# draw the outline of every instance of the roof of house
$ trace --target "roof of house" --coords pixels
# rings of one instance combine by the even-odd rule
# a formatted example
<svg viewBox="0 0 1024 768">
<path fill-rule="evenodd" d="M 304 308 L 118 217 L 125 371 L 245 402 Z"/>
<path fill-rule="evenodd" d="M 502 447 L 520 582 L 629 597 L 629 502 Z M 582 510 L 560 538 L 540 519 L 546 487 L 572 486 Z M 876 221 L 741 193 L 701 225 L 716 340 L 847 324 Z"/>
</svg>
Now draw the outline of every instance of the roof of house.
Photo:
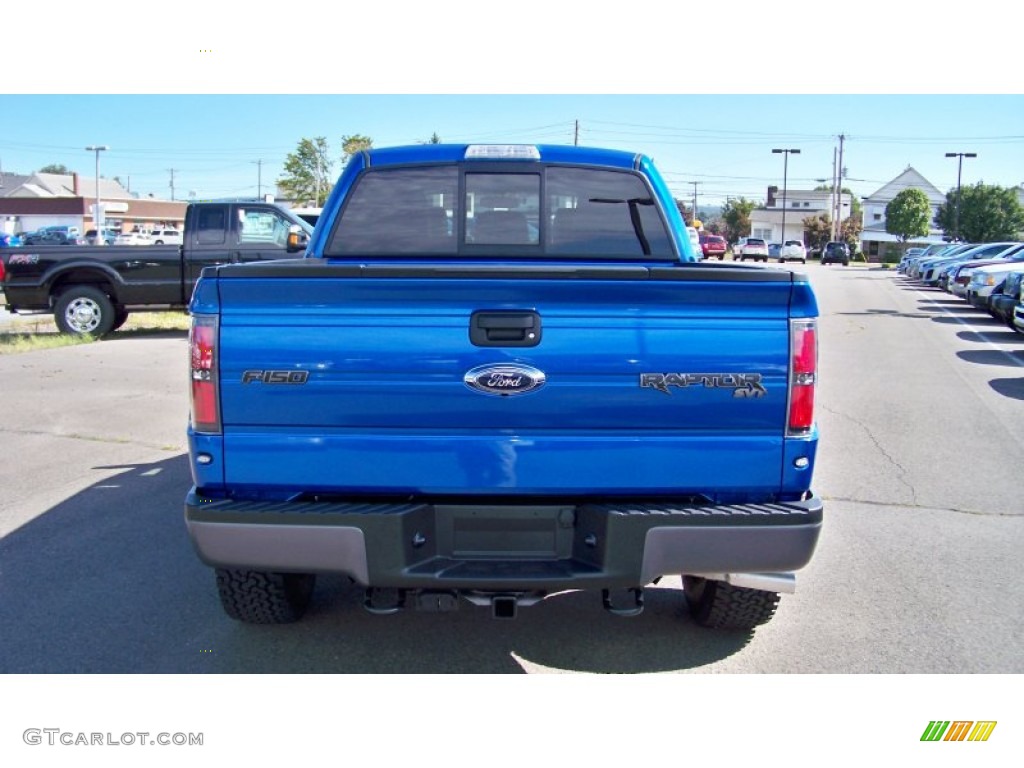
<svg viewBox="0 0 1024 768">
<path fill-rule="evenodd" d="M 22 185 L 30 179 L 30 176 L 4 172 L 0 174 L 0 197 L 5 196 Z"/>
<path fill-rule="evenodd" d="M 65 197 L 94 197 L 96 190 L 96 181 L 94 177 L 84 177 L 73 174 L 69 175 L 42 173 L 34 173 L 27 177 L 18 177 L 22 182 L 13 187 L 5 178 L 3 196 L 8 197 L 27 197 L 42 198 Z M 101 198 L 108 200 L 131 200 L 135 198 L 120 183 L 112 179 L 105 179 L 101 177 L 99 181 L 99 190 Z"/>
<path fill-rule="evenodd" d="M 868 202 L 880 203 L 890 201 L 899 193 L 910 188 L 916 188 L 924 191 L 933 205 L 938 205 L 944 203 L 946 199 L 946 195 L 940 191 L 918 172 L 909 165 L 902 173 L 879 189 L 867 198 Z"/>
</svg>

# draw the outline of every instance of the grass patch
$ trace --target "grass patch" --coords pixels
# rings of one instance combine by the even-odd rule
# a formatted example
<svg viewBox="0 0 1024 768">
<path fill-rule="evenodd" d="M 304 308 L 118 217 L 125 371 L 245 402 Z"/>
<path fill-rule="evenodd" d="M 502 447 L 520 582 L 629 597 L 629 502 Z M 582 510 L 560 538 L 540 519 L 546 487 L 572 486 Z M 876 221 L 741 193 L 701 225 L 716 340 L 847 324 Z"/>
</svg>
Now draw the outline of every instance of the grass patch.
<svg viewBox="0 0 1024 768">
<path fill-rule="evenodd" d="M 24 353 L 42 349 L 50 349 L 97 342 L 94 337 L 65 334 L 59 333 L 51 315 L 13 317 L 8 326 L 0 331 L 0 355 Z M 130 314 L 124 326 L 107 338 L 159 335 L 175 331 L 187 331 L 189 327 L 189 316 L 183 312 L 140 312 Z"/>
<path fill-rule="evenodd" d="M 114 336 L 123 335 L 144 335 L 169 331 L 188 331 L 190 324 L 190 316 L 185 312 L 181 311 L 177 312 L 169 311 L 165 312 L 139 312 L 130 314 L 128 319 L 123 327 L 115 332 Z"/>
<path fill-rule="evenodd" d="M 83 337 L 52 333 L 39 334 L 17 330 L 0 332 L 0 355 L 7 354 L 18 354 L 43 349 L 50 349 L 90 343 L 95 340 L 91 337 Z"/>
</svg>

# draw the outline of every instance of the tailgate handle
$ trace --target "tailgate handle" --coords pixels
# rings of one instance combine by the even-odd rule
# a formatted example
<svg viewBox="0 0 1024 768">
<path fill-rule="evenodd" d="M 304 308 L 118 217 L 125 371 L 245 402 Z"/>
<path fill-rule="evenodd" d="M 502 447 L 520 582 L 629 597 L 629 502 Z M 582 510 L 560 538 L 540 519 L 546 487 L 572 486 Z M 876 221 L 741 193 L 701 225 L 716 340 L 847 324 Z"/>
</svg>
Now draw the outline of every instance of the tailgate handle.
<svg viewBox="0 0 1024 768">
<path fill-rule="evenodd" d="M 537 312 L 529 311 L 477 311 L 472 314 L 470 322 L 470 342 L 477 346 L 484 347 L 502 346 L 507 347 L 531 347 L 539 344 L 541 337 L 541 318 Z"/>
</svg>

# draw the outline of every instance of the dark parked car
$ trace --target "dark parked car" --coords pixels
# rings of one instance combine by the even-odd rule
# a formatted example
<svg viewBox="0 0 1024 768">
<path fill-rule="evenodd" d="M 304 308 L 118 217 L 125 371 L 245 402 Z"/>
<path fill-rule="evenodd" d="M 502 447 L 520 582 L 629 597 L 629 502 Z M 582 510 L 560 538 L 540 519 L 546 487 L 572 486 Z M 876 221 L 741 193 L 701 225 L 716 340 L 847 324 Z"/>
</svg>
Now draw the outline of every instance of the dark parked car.
<svg viewBox="0 0 1024 768">
<path fill-rule="evenodd" d="M 85 244 L 78 227 L 62 225 L 54 225 L 41 228 L 25 235 L 24 245 L 74 245 Z"/>
<path fill-rule="evenodd" d="M 845 242 L 835 241 L 831 241 L 826 244 L 822 252 L 821 263 L 823 264 L 840 263 L 844 266 L 848 266 L 850 259 L 850 252 L 849 248 Z"/>
<path fill-rule="evenodd" d="M 45 227 L 36 230 L 24 233 L 22 240 L 24 245 L 35 245 L 47 243 L 49 229 Z"/>
<path fill-rule="evenodd" d="M 1000 286 L 998 285 L 989 299 L 988 309 L 992 315 L 1013 330 L 1018 330 L 1013 323 L 1014 311 L 1021 298 L 1021 288 L 1024 277 L 1024 268 L 1020 271 L 1009 272 Z"/>
</svg>

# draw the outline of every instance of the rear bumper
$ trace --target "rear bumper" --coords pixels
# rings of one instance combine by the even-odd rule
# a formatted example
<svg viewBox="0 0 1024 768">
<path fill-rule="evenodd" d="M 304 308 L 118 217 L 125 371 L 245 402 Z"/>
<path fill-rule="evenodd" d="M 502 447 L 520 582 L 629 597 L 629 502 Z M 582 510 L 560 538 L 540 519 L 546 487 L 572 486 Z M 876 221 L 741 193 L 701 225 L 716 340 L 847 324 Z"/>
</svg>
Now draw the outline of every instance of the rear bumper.
<svg viewBox="0 0 1024 768">
<path fill-rule="evenodd" d="M 288 572 L 343 573 L 366 587 L 469 590 L 548 590 L 640 587 L 662 575 L 791 572 L 809 563 L 822 525 L 823 505 L 820 499 L 780 503 L 723 505 L 610 501 L 529 504 L 472 502 L 262 502 L 205 499 L 193 489 L 185 500 L 186 525 L 199 557 L 210 566 Z"/>
</svg>

